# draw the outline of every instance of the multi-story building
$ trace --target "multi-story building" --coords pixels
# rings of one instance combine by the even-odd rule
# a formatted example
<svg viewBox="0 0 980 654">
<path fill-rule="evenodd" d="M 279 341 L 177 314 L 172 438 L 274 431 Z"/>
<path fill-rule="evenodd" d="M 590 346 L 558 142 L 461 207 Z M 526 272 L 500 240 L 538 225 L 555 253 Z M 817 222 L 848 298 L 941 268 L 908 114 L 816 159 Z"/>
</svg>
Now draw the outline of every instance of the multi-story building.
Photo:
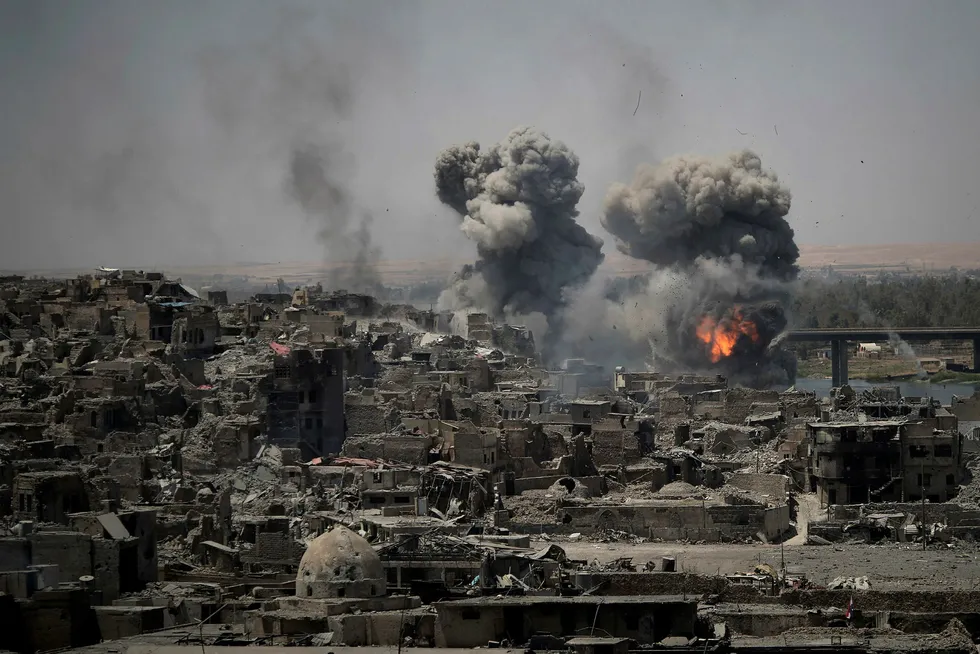
<svg viewBox="0 0 980 654">
<path fill-rule="evenodd" d="M 808 467 L 811 489 L 817 492 L 822 505 L 899 501 L 917 501 L 924 497 L 932 502 L 944 502 L 954 496 L 962 476 L 962 438 L 956 428 L 954 416 L 945 415 L 922 419 L 912 418 L 866 419 L 851 421 L 813 422 L 807 424 Z"/>
<path fill-rule="evenodd" d="M 282 348 L 275 358 L 271 387 L 268 392 L 268 421 L 270 443 L 301 448 L 307 458 L 340 453 L 345 437 L 344 408 L 344 350 L 339 348 L 294 349 Z"/>
</svg>

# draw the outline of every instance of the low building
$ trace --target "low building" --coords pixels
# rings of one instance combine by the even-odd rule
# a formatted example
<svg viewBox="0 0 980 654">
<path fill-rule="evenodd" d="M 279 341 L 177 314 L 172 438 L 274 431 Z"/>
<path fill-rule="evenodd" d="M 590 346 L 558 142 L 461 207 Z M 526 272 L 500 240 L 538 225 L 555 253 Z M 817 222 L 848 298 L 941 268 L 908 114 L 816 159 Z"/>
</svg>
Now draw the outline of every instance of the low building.
<svg viewBox="0 0 980 654">
<path fill-rule="evenodd" d="M 678 596 L 582 596 L 576 597 L 530 596 L 519 597 L 497 596 L 439 602 L 435 604 L 438 625 L 436 643 L 440 647 L 474 648 L 505 640 L 520 643 L 527 642 L 532 635 L 540 633 L 563 634 L 581 634 L 595 632 L 619 638 L 629 638 L 642 645 L 657 643 L 672 636 L 694 637 L 697 619 L 697 599 Z"/>
</svg>

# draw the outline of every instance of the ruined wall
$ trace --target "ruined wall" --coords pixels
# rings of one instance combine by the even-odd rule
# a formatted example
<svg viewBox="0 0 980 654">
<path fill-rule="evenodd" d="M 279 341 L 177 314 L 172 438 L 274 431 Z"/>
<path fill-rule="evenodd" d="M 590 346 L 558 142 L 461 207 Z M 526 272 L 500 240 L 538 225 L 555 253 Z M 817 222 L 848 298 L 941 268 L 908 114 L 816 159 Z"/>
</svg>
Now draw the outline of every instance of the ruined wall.
<svg viewBox="0 0 980 654">
<path fill-rule="evenodd" d="M 735 473 L 727 480 L 728 484 L 734 487 L 764 495 L 777 502 L 784 502 L 789 492 L 789 476 L 777 474 Z"/>
<path fill-rule="evenodd" d="M 613 431 L 592 431 L 592 455 L 596 466 L 609 465 L 627 465 L 638 462 L 641 458 L 640 443 L 636 435 L 628 430 L 617 430 Z"/>
<path fill-rule="evenodd" d="M 741 387 L 737 387 L 726 390 L 724 404 L 724 421 L 731 424 L 743 424 L 747 416 L 752 413 L 754 404 L 775 403 L 779 402 L 779 394 L 775 391 L 749 389 Z"/>
<path fill-rule="evenodd" d="M 956 504 L 942 503 L 934 503 L 908 502 L 906 503 L 883 503 L 843 505 L 833 505 L 829 507 L 828 519 L 834 521 L 851 521 L 859 519 L 863 516 L 881 513 L 901 513 L 915 516 L 916 520 L 921 520 L 924 505 L 926 516 L 926 521 L 930 523 L 945 523 L 952 527 L 957 526 L 973 526 L 980 525 L 980 510 L 966 508 Z"/>
<path fill-rule="evenodd" d="M 496 463 L 496 434 L 486 433 L 466 429 L 458 431 L 453 435 L 454 449 L 454 461 L 460 464 L 474 467 L 487 468 Z"/>
<path fill-rule="evenodd" d="M 724 505 L 702 506 L 699 502 L 634 506 L 588 505 L 565 506 L 561 510 L 561 517 L 566 528 L 587 533 L 597 529 L 609 529 L 666 540 L 684 540 L 716 542 L 729 540 L 756 539 L 759 533 L 769 540 L 775 539 L 789 528 L 790 511 L 787 505 L 769 508 L 755 505 Z M 564 522 L 568 517 L 572 521 Z"/>
<path fill-rule="evenodd" d="M 428 452 L 432 445 L 432 440 L 429 436 L 421 435 L 374 434 L 347 437 L 341 452 L 342 456 L 373 459 L 381 459 L 412 464 L 422 464 L 428 460 Z"/>
<path fill-rule="evenodd" d="M 386 432 L 389 427 L 386 418 L 387 408 L 383 405 L 364 405 L 345 403 L 345 412 L 348 435 L 376 434 Z"/>
<path fill-rule="evenodd" d="M 87 304 L 73 304 L 65 310 L 66 323 L 73 329 L 90 331 L 100 333 L 106 331 L 109 312 L 105 307 Z M 143 307 L 144 311 L 137 309 L 131 312 L 122 312 L 126 317 L 127 330 L 132 326 L 142 338 L 149 335 L 149 310 Z"/>
<path fill-rule="evenodd" d="M 514 480 L 514 494 L 519 495 L 528 490 L 546 490 L 562 479 L 568 478 L 568 476 L 563 474 L 557 474 L 555 475 L 533 477 L 522 477 Z M 589 496 L 594 497 L 598 497 L 605 492 L 606 486 L 606 478 L 599 476 L 592 476 L 590 477 L 578 477 L 572 478 L 576 486 L 581 485 L 588 489 Z"/>
<path fill-rule="evenodd" d="M 0 572 L 9 572 L 22 570 L 26 570 L 31 563 L 31 552 L 29 540 L 25 538 L 0 538 Z"/>
<path fill-rule="evenodd" d="M 980 421 L 980 393 L 975 392 L 974 395 L 967 397 L 958 397 L 954 396 L 950 406 L 950 410 L 960 421 Z"/>
<path fill-rule="evenodd" d="M 638 644 L 651 644 L 669 636 L 693 636 L 697 614 L 697 606 L 695 600 L 685 601 L 660 602 L 655 600 L 609 604 L 605 602 L 532 602 L 501 605 L 491 601 L 483 604 L 444 602 L 434 604 L 438 615 L 436 634 L 436 647 L 480 648 L 490 641 L 511 637 L 516 642 L 523 642 L 534 633 L 581 634 L 593 630 L 597 633 L 610 634 L 635 640 Z"/>
<path fill-rule="evenodd" d="M 576 583 L 583 588 L 601 587 L 592 594 L 611 596 L 644 595 L 704 595 L 719 594 L 727 590 L 730 584 L 724 577 L 701 575 L 678 572 L 583 572 L 574 574 Z M 660 561 L 654 560 L 659 567 Z"/>
<path fill-rule="evenodd" d="M 955 612 L 980 612 L 980 591 L 961 591 L 953 590 L 927 591 L 918 589 L 913 592 L 897 591 L 889 591 L 819 590 L 808 590 L 786 591 L 779 596 L 780 603 L 812 608 L 833 606 L 846 607 L 852 596 L 856 607 L 863 611 L 906 611 L 926 613 Z"/>
<path fill-rule="evenodd" d="M 92 550 L 92 574 L 95 578 L 94 588 L 102 591 L 104 604 L 109 604 L 119 597 L 121 589 L 120 576 L 120 543 L 113 540 L 106 540 L 99 537 L 91 540 Z"/>
<path fill-rule="evenodd" d="M 70 532 L 38 532 L 30 536 L 32 557 L 32 564 L 53 564 L 58 565 L 61 578 L 67 580 L 75 580 L 84 575 L 92 575 L 92 539 L 90 535 Z"/>
</svg>

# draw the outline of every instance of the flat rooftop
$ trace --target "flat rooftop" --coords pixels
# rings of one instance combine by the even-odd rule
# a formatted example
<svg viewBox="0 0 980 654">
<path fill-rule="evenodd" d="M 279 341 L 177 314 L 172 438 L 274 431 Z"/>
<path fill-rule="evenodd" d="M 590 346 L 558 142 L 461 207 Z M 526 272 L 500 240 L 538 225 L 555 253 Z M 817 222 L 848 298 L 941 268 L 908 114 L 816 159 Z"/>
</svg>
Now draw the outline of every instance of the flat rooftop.
<svg viewBox="0 0 980 654">
<path fill-rule="evenodd" d="M 696 598 L 679 595 L 657 595 L 655 596 L 576 596 L 570 597 L 548 596 L 528 596 L 518 597 L 500 596 L 478 597 L 438 602 L 434 606 L 456 606 L 467 607 L 471 606 L 484 607 L 541 605 L 556 604 L 593 606 L 597 604 L 610 605 L 616 605 L 683 604 L 696 606 L 698 602 Z"/>
</svg>

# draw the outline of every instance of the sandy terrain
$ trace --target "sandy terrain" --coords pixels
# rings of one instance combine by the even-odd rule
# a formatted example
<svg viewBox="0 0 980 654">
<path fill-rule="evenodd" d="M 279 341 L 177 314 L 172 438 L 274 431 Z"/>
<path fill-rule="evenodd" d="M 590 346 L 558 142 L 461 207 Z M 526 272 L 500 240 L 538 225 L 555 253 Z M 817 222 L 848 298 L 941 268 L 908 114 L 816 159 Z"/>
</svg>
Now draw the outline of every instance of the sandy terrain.
<svg viewBox="0 0 980 654">
<path fill-rule="evenodd" d="M 975 243 L 920 243 L 916 244 L 816 246 L 801 246 L 800 264 L 806 268 L 820 268 L 830 265 L 841 271 L 863 271 L 883 269 L 899 272 L 943 271 L 953 267 L 968 269 L 980 268 L 980 247 Z M 330 268 L 343 266 L 343 263 L 308 262 L 248 263 L 167 268 L 166 272 L 175 276 L 210 276 L 218 274 L 233 276 L 250 276 L 257 282 L 274 283 L 278 277 L 297 282 L 308 280 L 322 279 Z M 430 258 L 417 260 L 386 260 L 379 264 L 379 272 L 386 283 L 395 285 L 447 278 L 465 262 L 447 258 L 437 259 Z M 614 275 L 630 275 L 650 270 L 647 263 L 629 258 L 610 248 L 601 269 L 603 273 Z M 18 271 L 27 274 L 64 277 L 90 272 L 90 270 L 42 270 Z"/>
<path fill-rule="evenodd" d="M 952 549 L 937 545 L 924 552 L 920 545 L 891 543 L 880 545 L 853 544 L 829 546 L 741 544 L 712 544 L 690 545 L 678 543 L 645 543 L 634 545 L 626 543 L 558 542 L 570 558 L 604 563 L 620 557 L 632 557 L 634 565 L 639 566 L 652 559 L 659 570 L 662 556 L 676 556 L 678 571 L 715 575 L 749 571 L 759 562 L 769 563 L 778 569 L 784 556 L 786 566 L 799 566 L 812 581 L 824 585 L 838 576 L 868 576 L 873 589 L 885 590 L 910 589 L 948 589 L 971 590 L 980 588 L 980 563 L 976 546 L 959 543 Z"/>
</svg>

